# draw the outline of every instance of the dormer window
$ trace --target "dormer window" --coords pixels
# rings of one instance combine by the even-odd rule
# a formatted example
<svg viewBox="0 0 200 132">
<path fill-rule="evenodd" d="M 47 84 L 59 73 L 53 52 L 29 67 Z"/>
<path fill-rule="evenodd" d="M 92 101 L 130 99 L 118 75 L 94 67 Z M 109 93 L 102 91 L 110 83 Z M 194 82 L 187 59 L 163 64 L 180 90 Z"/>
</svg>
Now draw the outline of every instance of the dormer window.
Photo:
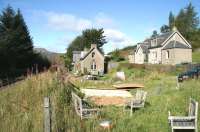
<svg viewBox="0 0 200 132">
<path fill-rule="evenodd" d="M 151 46 L 153 47 L 157 46 L 157 38 L 156 38 L 152 40 L 151 41 Z"/>
</svg>

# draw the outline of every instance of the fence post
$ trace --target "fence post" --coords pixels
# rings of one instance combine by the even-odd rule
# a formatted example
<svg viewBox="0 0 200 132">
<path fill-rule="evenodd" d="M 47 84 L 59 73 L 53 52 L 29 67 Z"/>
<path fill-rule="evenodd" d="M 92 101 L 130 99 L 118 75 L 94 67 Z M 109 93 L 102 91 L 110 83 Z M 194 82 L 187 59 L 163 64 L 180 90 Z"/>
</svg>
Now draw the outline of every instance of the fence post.
<svg viewBox="0 0 200 132">
<path fill-rule="evenodd" d="M 180 87 L 178 76 L 176 78 L 176 82 L 177 84 L 176 89 L 179 89 Z"/>
<path fill-rule="evenodd" d="M 50 132 L 51 131 L 51 127 L 50 124 L 51 126 L 50 121 L 50 101 L 49 97 L 45 97 L 44 100 L 44 132 Z"/>
</svg>

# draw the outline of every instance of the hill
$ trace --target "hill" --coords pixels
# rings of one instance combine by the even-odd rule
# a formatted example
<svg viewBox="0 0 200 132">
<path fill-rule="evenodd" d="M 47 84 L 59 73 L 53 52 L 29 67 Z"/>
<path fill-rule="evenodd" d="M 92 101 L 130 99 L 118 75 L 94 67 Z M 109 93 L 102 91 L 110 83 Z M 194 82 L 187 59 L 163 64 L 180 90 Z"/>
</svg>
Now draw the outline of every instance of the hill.
<svg viewBox="0 0 200 132">
<path fill-rule="evenodd" d="M 120 55 L 118 56 L 127 60 L 128 59 L 128 55 L 129 55 L 134 52 L 134 51 L 136 47 L 136 45 L 132 46 L 128 46 L 121 49 L 117 49 L 117 50 L 119 53 L 118 54 Z M 112 55 L 115 51 L 111 51 L 113 52 L 109 52 L 108 55 Z"/>
<path fill-rule="evenodd" d="M 44 48 L 34 48 L 34 50 L 36 53 L 40 53 L 43 57 L 45 57 L 53 64 L 57 63 L 61 63 L 62 59 L 61 61 L 61 55 L 62 57 L 63 53 L 57 53 L 49 51 Z"/>
</svg>

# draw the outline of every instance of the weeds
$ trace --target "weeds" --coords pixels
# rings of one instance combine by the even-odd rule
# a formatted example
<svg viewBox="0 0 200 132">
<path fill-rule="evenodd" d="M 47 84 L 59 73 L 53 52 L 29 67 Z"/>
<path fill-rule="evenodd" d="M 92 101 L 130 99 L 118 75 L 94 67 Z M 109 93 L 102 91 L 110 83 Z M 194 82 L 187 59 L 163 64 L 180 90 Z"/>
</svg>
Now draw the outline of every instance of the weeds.
<svg viewBox="0 0 200 132">
<path fill-rule="evenodd" d="M 167 118 L 169 109 L 173 115 L 185 115 L 187 111 L 189 98 L 191 97 L 200 102 L 200 80 L 191 80 L 183 82 L 179 90 L 176 89 L 176 77 L 171 74 L 166 73 L 162 73 L 138 69 L 134 69 L 124 68 L 129 82 L 139 82 L 144 84 L 145 86 L 144 90 L 148 92 L 147 101 L 144 108 L 134 111 L 131 118 L 129 112 L 123 112 L 123 107 L 108 106 L 110 107 L 103 107 L 99 116 L 91 119 L 82 120 L 77 116 L 71 103 L 71 91 L 79 92 L 78 87 L 74 89 L 74 85 L 60 83 L 55 74 L 49 72 L 30 77 L 23 81 L 15 84 L 6 89 L 2 90 L 0 93 L 0 132 L 9 132 L 13 131 L 18 132 L 39 132 L 43 131 L 43 99 L 45 96 L 49 96 L 51 101 L 52 125 L 52 131 L 67 132 L 65 131 L 76 132 L 99 132 L 104 131 L 99 125 L 100 121 L 105 120 L 111 120 L 113 124 L 112 132 L 161 132 L 166 132 L 170 131 Z M 100 81 L 95 84 L 103 87 L 109 86 L 109 82 Z M 108 74 L 106 78 L 111 81 L 113 75 Z M 91 83 L 85 82 L 85 86 L 93 85 Z M 81 86 L 81 82 L 77 82 L 76 86 Z M 198 126 L 200 126 L 200 122 L 198 119 Z M 130 92 L 134 93 L 135 89 Z M 116 69 L 112 70 L 116 72 Z M 114 75 L 114 72 L 110 73 Z"/>
</svg>

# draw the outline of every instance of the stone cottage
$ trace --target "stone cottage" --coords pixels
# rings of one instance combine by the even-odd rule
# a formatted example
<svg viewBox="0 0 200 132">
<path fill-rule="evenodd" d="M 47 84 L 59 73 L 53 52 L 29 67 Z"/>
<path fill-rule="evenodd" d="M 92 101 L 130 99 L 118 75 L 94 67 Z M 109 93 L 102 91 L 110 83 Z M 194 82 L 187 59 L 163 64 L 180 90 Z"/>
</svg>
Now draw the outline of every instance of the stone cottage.
<svg viewBox="0 0 200 132">
<path fill-rule="evenodd" d="M 91 48 L 89 50 L 79 51 L 73 51 L 73 59 L 74 71 L 77 72 L 77 71 L 82 73 L 84 74 L 88 73 L 93 74 L 103 74 L 104 72 L 104 56 L 102 52 L 98 49 L 96 44 L 91 44 Z"/>
<path fill-rule="evenodd" d="M 176 28 L 175 27 L 172 31 L 153 37 L 147 39 L 141 43 L 138 43 L 137 47 L 134 54 L 135 59 L 134 63 L 141 64 L 147 63 L 154 64 L 168 64 L 173 65 L 183 63 L 191 63 L 192 61 L 192 47 L 190 43 L 186 40 Z"/>
</svg>

